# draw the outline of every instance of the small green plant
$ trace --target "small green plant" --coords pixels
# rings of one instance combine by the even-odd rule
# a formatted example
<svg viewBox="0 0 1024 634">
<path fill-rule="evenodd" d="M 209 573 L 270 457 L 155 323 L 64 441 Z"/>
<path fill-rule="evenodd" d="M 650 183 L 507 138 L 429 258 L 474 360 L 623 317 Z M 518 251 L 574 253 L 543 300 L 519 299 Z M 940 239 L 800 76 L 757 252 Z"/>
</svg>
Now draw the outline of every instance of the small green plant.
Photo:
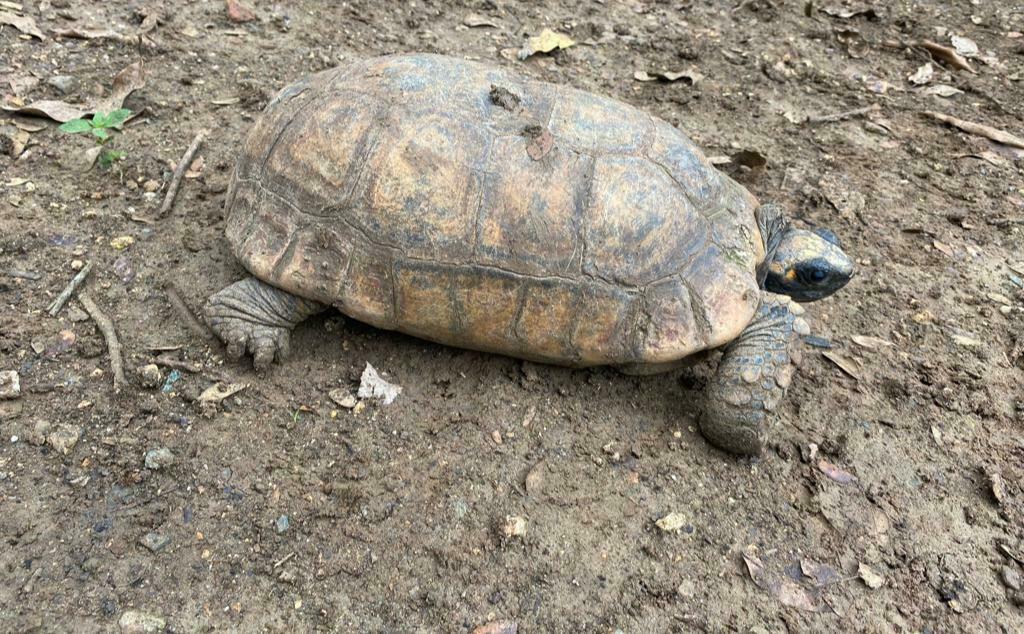
<svg viewBox="0 0 1024 634">
<path fill-rule="evenodd" d="M 111 138 L 110 130 L 118 129 L 131 114 L 131 110 L 121 108 L 108 113 L 95 112 L 91 120 L 83 118 L 66 122 L 59 127 L 62 132 L 73 134 L 87 133 L 92 135 L 98 144 L 105 147 L 100 153 L 98 159 L 101 166 L 107 168 L 115 161 L 124 157 L 126 153 L 111 149 L 106 145 Z"/>
</svg>

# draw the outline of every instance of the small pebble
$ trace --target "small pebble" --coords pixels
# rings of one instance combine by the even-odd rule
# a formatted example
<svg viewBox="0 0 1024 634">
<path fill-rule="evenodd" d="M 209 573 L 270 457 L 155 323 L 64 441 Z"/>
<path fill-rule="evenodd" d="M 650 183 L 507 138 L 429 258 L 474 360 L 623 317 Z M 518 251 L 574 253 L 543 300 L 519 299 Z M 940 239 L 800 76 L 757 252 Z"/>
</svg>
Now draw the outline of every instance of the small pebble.
<svg viewBox="0 0 1024 634">
<path fill-rule="evenodd" d="M 19 397 L 21 393 L 20 382 L 20 377 L 17 371 L 10 370 L 0 372 L 0 399 L 14 399 Z"/>
<path fill-rule="evenodd" d="M 290 518 L 286 515 L 282 515 L 277 518 L 274 526 L 275 530 L 278 534 L 282 534 L 286 532 L 290 526 Z"/>
<path fill-rule="evenodd" d="M 141 382 L 146 388 L 156 388 L 162 383 L 163 379 L 162 373 L 157 365 L 153 364 L 148 364 L 138 368 L 137 372 Z"/>
<path fill-rule="evenodd" d="M 508 538 L 525 536 L 527 532 L 527 521 L 524 517 L 518 516 L 506 516 L 505 520 L 501 528 L 501 532 L 504 537 Z"/>
<path fill-rule="evenodd" d="M 166 622 L 163 618 L 159 616 L 138 611 L 131 610 L 124 612 L 118 622 L 119 627 L 122 634 L 149 634 L 163 632 L 166 628 Z"/>
<path fill-rule="evenodd" d="M 147 451 L 144 457 L 144 463 L 146 468 L 153 470 L 160 470 L 172 466 L 175 462 L 176 458 L 173 452 L 169 449 L 164 447 Z"/>
<path fill-rule="evenodd" d="M 160 183 L 155 180 L 151 179 L 145 181 L 142 186 L 145 192 L 153 192 L 157 191 L 160 187 Z"/>
<path fill-rule="evenodd" d="M 1021 590 L 1023 584 L 1020 574 L 1013 568 L 1009 566 L 1003 566 L 1001 570 L 1001 579 L 1004 585 L 1011 589 L 1016 591 Z"/>
<path fill-rule="evenodd" d="M 52 432 L 47 437 L 47 443 L 54 449 L 64 455 L 70 453 L 80 440 L 82 433 L 82 427 L 61 424 Z"/>
<path fill-rule="evenodd" d="M 358 402 L 357 398 L 346 389 L 341 388 L 337 388 L 329 391 L 328 395 L 331 400 L 341 407 L 348 409 L 352 409 L 356 406 Z"/>
<path fill-rule="evenodd" d="M 141 545 L 154 553 L 160 552 L 169 544 L 171 540 L 168 536 L 154 532 L 149 532 L 140 541 Z"/>
<path fill-rule="evenodd" d="M 47 84 L 55 88 L 61 95 L 66 95 L 74 91 L 77 83 L 74 77 L 66 75 L 57 75 L 47 79 Z"/>
</svg>

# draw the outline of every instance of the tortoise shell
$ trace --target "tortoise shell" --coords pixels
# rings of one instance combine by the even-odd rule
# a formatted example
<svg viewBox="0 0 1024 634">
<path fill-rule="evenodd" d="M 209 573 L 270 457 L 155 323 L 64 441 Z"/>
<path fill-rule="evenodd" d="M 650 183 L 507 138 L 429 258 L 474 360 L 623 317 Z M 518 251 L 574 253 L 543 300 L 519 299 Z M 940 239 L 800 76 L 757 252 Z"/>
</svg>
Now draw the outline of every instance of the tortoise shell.
<svg viewBox="0 0 1024 634">
<path fill-rule="evenodd" d="M 457 59 L 430 54 L 379 57 L 317 74 L 287 87 L 272 100 L 249 134 L 235 168 L 227 200 L 227 235 L 237 259 L 257 278 L 291 293 L 332 305 L 356 320 L 451 345 L 572 366 L 665 363 L 733 340 L 751 320 L 759 300 L 755 269 L 765 252 L 754 214 L 757 202 L 745 189 L 715 169 L 687 137 L 669 124 L 621 102 Z"/>
</svg>

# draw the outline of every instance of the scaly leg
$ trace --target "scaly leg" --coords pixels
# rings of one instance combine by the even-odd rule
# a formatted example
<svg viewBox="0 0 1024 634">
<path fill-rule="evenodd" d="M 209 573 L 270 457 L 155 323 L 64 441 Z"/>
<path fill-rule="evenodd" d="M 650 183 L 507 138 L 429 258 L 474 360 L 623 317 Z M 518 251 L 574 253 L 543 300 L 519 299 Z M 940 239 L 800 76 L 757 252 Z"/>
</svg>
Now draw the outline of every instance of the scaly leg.
<svg viewBox="0 0 1024 634">
<path fill-rule="evenodd" d="M 757 455 L 763 448 L 768 417 L 784 396 L 801 356 L 799 335 L 809 334 L 809 326 L 801 316 L 805 310 L 787 296 L 762 292 L 761 303 L 753 320 L 737 339 L 728 346 L 708 390 L 706 410 L 701 420 L 701 430 L 706 439 L 717 447 L 735 454 Z"/>
<path fill-rule="evenodd" d="M 210 297 L 204 309 L 209 323 L 215 334 L 227 345 L 227 355 L 231 358 L 238 359 L 247 351 L 252 354 L 255 368 L 261 370 L 267 368 L 276 357 L 279 362 L 288 355 L 290 332 L 297 324 L 308 317 L 325 309 L 323 304 L 296 296 L 269 285 L 253 277 L 249 277 L 233 284 Z"/>
</svg>

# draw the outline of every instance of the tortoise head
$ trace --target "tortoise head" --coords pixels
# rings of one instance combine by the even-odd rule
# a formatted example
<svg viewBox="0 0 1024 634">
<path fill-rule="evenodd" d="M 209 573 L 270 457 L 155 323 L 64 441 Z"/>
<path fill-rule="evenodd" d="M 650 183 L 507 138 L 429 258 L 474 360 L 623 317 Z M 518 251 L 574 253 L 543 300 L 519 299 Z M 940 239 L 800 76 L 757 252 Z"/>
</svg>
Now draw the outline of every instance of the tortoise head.
<svg viewBox="0 0 1024 634">
<path fill-rule="evenodd" d="M 847 284 L 854 274 L 854 264 L 842 250 L 839 239 L 831 231 L 821 228 L 810 231 L 792 227 L 783 215 L 780 207 L 769 203 L 758 208 L 756 212 L 757 221 L 765 244 L 766 257 L 758 271 L 759 282 L 764 289 L 774 293 L 787 295 L 800 302 L 814 301 L 829 296 Z"/>
</svg>

